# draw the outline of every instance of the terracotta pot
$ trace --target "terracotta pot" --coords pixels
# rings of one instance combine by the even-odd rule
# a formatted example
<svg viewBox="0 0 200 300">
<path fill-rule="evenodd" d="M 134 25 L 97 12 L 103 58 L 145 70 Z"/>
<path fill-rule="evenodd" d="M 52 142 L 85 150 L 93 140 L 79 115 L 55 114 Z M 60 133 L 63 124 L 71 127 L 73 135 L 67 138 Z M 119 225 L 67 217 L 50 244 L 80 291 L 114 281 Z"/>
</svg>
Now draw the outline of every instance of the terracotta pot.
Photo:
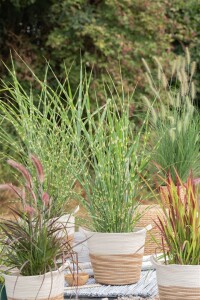
<svg viewBox="0 0 200 300">
<path fill-rule="evenodd" d="M 65 279 L 67 282 L 69 286 L 80 286 L 85 285 L 89 278 L 89 275 L 87 273 L 83 272 L 79 273 L 69 274 L 65 275 Z"/>
</svg>

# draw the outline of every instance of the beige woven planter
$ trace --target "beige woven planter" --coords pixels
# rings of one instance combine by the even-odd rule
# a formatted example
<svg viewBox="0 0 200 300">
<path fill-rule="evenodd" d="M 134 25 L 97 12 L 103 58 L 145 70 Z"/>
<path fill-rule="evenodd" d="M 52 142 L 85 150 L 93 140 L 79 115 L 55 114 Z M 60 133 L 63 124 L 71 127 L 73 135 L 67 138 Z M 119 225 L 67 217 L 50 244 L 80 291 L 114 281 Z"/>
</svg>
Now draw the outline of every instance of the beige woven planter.
<svg viewBox="0 0 200 300">
<path fill-rule="evenodd" d="M 146 229 L 137 229 L 131 233 L 103 233 L 84 231 L 88 239 L 87 241 L 89 250 L 89 254 L 96 281 L 99 283 L 111 285 L 123 285 L 135 283 L 140 279 L 142 261 L 144 250 L 145 239 L 146 233 Z"/>
<path fill-rule="evenodd" d="M 42 300 L 59 300 L 64 299 L 64 269 L 68 266 L 68 262 L 58 270 L 41 275 L 33 276 L 21 276 L 17 274 L 9 275 L 4 275 L 5 279 L 5 284 L 7 296 L 8 300 L 35 300 L 33 299 Z"/>
<path fill-rule="evenodd" d="M 156 259 L 153 256 L 151 259 L 153 265 L 156 269 L 157 279 L 159 294 L 159 299 L 162 300 L 200 300 L 200 266 L 186 265 L 165 265 L 161 263 L 158 263 Z"/>
<path fill-rule="evenodd" d="M 164 214 L 162 209 L 161 209 L 160 205 L 139 205 L 138 210 L 142 215 L 142 216 L 138 223 L 138 227 L 142 227 L 144 228 L 149 225 L 153 226 L 151 230 L 147 232 L 145 246 L 144 251 L 144 255 L 152 255 L 156 253 L 161 252 L 161 250 L 158 245 L 159 243 L 161 246 L 161 235 L 155 223 L 156 222 L 158 222 L 158 218 L 159 216 L 162 220 L 164 218 Z"/>
<path fill-rule="evenodd" d="M 169 207 L 169 202 L 167 200 L 168 190 L 167 186 L 160 186 L 160 194 L 161 200 L 162 202 L 165 207 Z M 184 202 L 185 192 L 185 187 L 181 186 L 180 186 L 180 198 L 182 201 L 183 202 Z"/>
</svg>

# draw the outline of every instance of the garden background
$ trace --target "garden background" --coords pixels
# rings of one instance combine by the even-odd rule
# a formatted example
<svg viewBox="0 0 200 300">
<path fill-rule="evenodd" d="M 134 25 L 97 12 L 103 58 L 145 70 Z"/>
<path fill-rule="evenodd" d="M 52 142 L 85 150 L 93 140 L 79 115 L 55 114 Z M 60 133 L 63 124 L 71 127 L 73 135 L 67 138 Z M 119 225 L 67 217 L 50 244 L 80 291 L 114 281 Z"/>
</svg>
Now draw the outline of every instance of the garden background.
<svg viewBox="0 0 200 300">
<path fill-rule="evenodd" d="M 100 104 L 105 103 L 104 90 L 105 84 L 112 78 L 116 86 L 121 84 L 121 72 L 123 77 L 123 87 L 126 92 L 131 92 L 136 89 L 133 103 L 130 108 L 139 125 L 143 115 L 141 102 L 142 96 L 148 93 L 148 85 L 145 75 L 145 69 L 142 62 L 143 58 L 147 61 L 152 71 L 157 68 L 153 60 L 154 55 L 158 58 L 167 72 L 169 64 L 177 55 L 183 55 L 185 48 L 189 48 L 191 59 L 197 62 L 195 82 L 196 88 L 196 105 L 200 106 L 200 74 L 199 70 L 200 56 L 199 48 L 200 44 L 200 1 L 190 0 L 92 0 L 5 0 L 0 0 L 0 58 L 7 66 L 11 66 L 11 53 L 15 63 L 15 68 L 21 83 L 26 89 L 31 84 L 37 89 L 37 84 L 34 86 L 34 76 L 21 60 L 24 60 L 40 78 L 44 77 L 45 66 L 48 61 L 60 80 L 65 79 L 66 69 L 70 71 L 70 78 L 71 88 L 75 90 L 80 80 L 80 67 L 81 61 L 88 76 L 92 70 L 90 90 L 91 97 L 95 103 L 96 94 Z M 10 173 L 7 169 L 4 158 L 0 161 L 0 182 L 9 181 Z M 9 82 L 9 73 L 1 61 L 0 66 L 0 75 L 3 80 Z M 49 84 L 54 88 L 55 76 L 48 78 Z M 0 150 L 4 148 L 4 143 L 0 142 Z M 1 92 L 1 101 L 5 100 Z"/>
</svg>

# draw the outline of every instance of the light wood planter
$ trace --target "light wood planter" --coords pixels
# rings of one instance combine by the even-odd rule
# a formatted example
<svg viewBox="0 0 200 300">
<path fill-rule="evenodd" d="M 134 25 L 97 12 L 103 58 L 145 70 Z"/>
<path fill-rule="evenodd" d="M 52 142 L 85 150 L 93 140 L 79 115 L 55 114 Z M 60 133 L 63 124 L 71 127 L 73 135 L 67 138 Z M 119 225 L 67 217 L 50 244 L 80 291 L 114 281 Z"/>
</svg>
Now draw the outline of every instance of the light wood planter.
<svg viewBox="0 0 200 300">
<path fill-rule="evenodd" d="M 160 186 L 160 194 L 161 200 L 163 204 L 165 207 L 169 207 L 169 203 L 167 199 L 168 194 L 168 190 L 167 186 Z M 179 187 L 180 189 L 180 198 L 183 203 L 184 201 L 184 199 L 186 191 L 185 187 L 181 186 Z"/>
<path fill-rule="evenodd" d="M 144 251 L 144 255 L 152 255 L 156 253 L 162 252 L 162 249 L 159 248 L 159 243 L 161 246 L 161 235 L 155 223 L 155 222 L 159 223 L 158 218 L 159 216 L 162 220 L 164 218 L 164 214 L 162 208 L 158 205 L 140 205 L 138 206 L 138 210 L 142 215 L 142 216 L 138 223 L 138 227 L 142 227 L 144 228 L 149 225 L 153 226 L 151 230 L 147 232 L 145 246 Z"/>
<path fill-rule="evenodd" d="M 136 283 L 140 278 L 144 248 L 146 233 L 146 229 L 137 229 L 131 233 L 103 233 L 84 231 L 88 239 L 87 241 L 89 250 L 89 254 L 93 269 L 94 273 L 95 280 L 99 283 L 111 285 L 124 285 L 129 284 Z"/>
<path fill-rule="evenodd" d="M 153 256 L 151 259 L 153 265 L 156 269 L 157 279 L 159 294 L 159 299 L 162 300 L 200 300 L 200 266 L 186 265 L 165 265 L 158 262 Z"/>
<path fill-rule="evenodd" d="M 7 296 L 8 300 L 31 300 L 35 299 L 40 300 L 64 300 L 64 269 L 68 266 L 68 262 L 58 270 L 41 275 L 33 276 L 22 276 L 18 274 L 4 275 L 5 279 L 5 284 Z"/>
</svg>

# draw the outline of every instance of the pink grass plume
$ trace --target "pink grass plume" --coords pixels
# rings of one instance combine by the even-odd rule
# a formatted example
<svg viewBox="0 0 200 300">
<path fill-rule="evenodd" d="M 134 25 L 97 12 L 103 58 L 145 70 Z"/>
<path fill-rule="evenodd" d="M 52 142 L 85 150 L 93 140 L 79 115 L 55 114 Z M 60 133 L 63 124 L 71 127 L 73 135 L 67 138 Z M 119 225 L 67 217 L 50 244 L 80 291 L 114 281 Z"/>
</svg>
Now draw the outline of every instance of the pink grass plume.
<svg viewBox="0 0 200 300">
<path fill-rule="evenodd" d="M 7 162 L 9 165 L 17 170 L 22 174 L 26 181 L 29 186 L 32 187 L 33 185 L 32 177 L 31 176 L 28 170 L 21 164 L 13 160 L 9 159 Z"/>
<path fill-rule="evenodd" d="M 35 155 L 31 154 L 30 157 L 37 171 L 38 177 L 39 180 L 41 184 L 44 182 L 44 173 L 42 165 L 40 161 Z"/>
<path fill-rule="evenodd" d="M 25 213 L 31 216 L 33 216 L 35 212 L 35 210 L 32 206 L 28 205 L 26 205 L 24 209 Z"/>
<path fill-rule="evenodd" d="M 42 196 L 42 200 L 45 206 L 48 206 L 50 201 L 50 198 L 47 192 L 44 192 Z"/>
</svg>

